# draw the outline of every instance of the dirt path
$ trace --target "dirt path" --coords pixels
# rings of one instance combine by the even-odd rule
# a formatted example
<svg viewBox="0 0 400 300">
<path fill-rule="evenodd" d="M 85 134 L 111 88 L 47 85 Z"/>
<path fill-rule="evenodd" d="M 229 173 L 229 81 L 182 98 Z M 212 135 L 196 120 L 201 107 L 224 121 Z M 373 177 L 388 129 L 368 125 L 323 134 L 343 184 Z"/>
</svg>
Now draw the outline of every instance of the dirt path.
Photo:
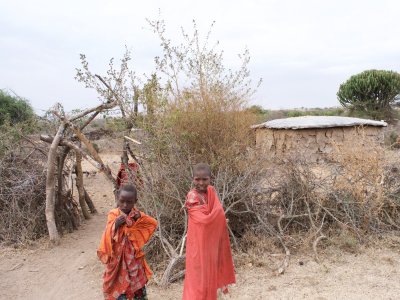
<svg viewBox="0 0 400 300">
<path fill-rule="evenodd" d="M 33 250 L 24 250 L 0 249 L 0 299 L 75 299 L 79 300 L 102 299 L 101 286 L 101 276 L 103 267 L 96 258 L 96 250 L 105 222 L 107 212 L 113 205 L 113 198 L 110 184 L 100 174 L 85 178 L 89 191 L 100 213 L 88 221 L 78 230 L 63 237 L 60 247 L 49 247 L 45 239 L 41 246 Z M 400 247 L 379 249 L 380 248 L 367 249 L 359 254 L 336 254 L 327 258 L 320 264 L 315 263 L 310 257 L 293 257 L 290 267 L 284 275 L 277 277 L 267 268 L 256 268 L 251 265 L 240 266 L 237 271 L 238 284 L 231 289 L 230 299 L 370 299 L 400 299 Z M 161 289 L 153 283 L 149 285 L 149 299 L 179 300 L 182 292 L 182 281 L 166 289 Z M 107 161 L 116 168 L 119 160 L 118 156 L 109 155 Z"/>
</svg>

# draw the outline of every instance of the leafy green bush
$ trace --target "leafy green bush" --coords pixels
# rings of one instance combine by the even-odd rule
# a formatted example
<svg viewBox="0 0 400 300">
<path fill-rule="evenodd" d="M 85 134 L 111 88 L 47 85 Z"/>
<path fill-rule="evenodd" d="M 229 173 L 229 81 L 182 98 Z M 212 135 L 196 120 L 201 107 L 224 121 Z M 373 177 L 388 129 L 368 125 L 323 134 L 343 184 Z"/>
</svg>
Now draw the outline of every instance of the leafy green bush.
<svg viewBox="0 0 400 300">
<path fill-rule="evenodd" d="M 3 125 L 7 120 L 12 124 L 14 124 L 26 121 L 32 118 L 34 115 L 33 109 L 27 101 L 27 100 L 17 96 L 13 96 L 6 92 L 0 89 L 0 125 Z"/>
<path fill-rule="evenodd" d="M 13 96 L 2 90 L 0 90 L 0 159 L 8 152 L 14 150 L 16 144 L 21 140 L 22 136 L 31 134 L 37 131 L 40 127 L 46 124 L 40 124 L 40 122 L 34 113 L 32 108 L 26 100 L 17 96 Z"/>
<path fill-rule="evenodd" d="M 361 73 L 351 76 L 345 83 L 341 84 L 337 96 L 341 105 L 350 109 L 356 116 L 368 116 L 377 119 L 384 119 L 391 120 L 393 117 L 393 111 L 391 106 L 398 100 L 400 100 L 400 74 L 394 71 L 376 70 L 368 70 Z"/>
</svg>

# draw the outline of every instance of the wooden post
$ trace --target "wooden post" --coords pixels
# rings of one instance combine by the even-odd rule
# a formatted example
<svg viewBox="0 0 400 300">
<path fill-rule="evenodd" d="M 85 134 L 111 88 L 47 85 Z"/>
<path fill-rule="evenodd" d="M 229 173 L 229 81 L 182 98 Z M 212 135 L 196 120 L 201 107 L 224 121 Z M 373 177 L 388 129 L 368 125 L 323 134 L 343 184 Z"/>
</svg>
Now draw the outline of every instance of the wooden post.
<svg viewBox="0 0 400 300">
<path fill-rule="evenodd" d="M 59 234 L 56 226 L 55 217 L 55 181 L 56 177 L 55 174 L 55 170 L 57 154 L 57 149 L 60 141 L 64 132 L 66 126 L 63 122 L 59 127 L 57 133 L 52 142 L 49 150 L 47 163 L 46 184 L 46 204 L 45 211 L 47 226 L 49 234 L 50 241 L 56 244 L 60 243 L 59 242 Z"/>
<path fill-rule="evenodd" d="M 71 148 L 69 147 L 65 147 L 62 151 L 62 152 L 58 157 L 58 166 L 57 173 L 58 171 L 57 180 L 57 185 L 58 189 L 57 194 L 56 208 L 58 209 L 62 195 L 63 185 L 64 181 L 63 179 L 63 175 L 65 160 Z M 59 145 L 61 145 L 61 141 L 63 140 L 60 140 Z"/>
<path fill-rule="evenodd" d="M 85 189 L 84 191 L 86 204 L 87 204 L 91 213 L 93 214 L 97 213 L 97 209 L 95 207 L 89 195 Z"/>
<path fill-rule="evenodd" d="M 75 151 L 76 161 L 76 168 L 75 166 L 77 178 L 76 179 L 76 186 L 77 186 L 79 202 L 81 207 L 82 213 L 85 219 L 90 219 L 90 215 L 87 208 L 85 198 L 85 193 L 83 183 L 82 159 L 82 156 L 79 151 Z"/>
</svg>

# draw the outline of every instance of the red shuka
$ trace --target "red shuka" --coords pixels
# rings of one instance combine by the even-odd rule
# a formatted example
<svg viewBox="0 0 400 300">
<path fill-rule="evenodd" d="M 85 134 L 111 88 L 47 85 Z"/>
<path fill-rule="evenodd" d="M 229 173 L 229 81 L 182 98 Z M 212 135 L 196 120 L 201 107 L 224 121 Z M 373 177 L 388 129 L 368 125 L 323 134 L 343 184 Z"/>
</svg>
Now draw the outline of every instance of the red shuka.
<svg viewBox="0 0 400 300">
<path fill-rule="evenodd" d="M 117 175 L 116 180 L 118 187 L 120 187 L 128 183 L 136 183 L 134 184 L 139 185 L 143 182 L 139 179 L 139 166 L 136 162 L 131 162 L 127 164 L 132 173 L 134 174 L 135 178 L 131 178 L 135 181 L 134 182 L 130 182 L 129 175 L 129 171 L 127 171 L 124 164 L 122 162 L 121 164 Z"/>
<path fill-rule="evenodd" d="M 189 218 L 188 223 L 186 254 L 186 269 L 183 296 L 183 300 L 217 300 L 217 290 L 235 282 L 235 276 L 233 263 L 225 214 L 214 187 L 208 185 L 206 203 L 198 206 L 187 206 Z"/>
</svg>

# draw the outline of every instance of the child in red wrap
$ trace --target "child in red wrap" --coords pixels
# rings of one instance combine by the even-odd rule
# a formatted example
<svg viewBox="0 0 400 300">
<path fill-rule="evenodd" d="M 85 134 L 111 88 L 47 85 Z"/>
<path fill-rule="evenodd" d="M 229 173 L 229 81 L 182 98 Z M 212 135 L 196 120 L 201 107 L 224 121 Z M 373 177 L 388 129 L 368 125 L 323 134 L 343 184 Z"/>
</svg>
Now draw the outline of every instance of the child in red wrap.
<svg viewBox="0 0 400 300">
<path fill-rule="evenodd" d="M 217 290 L 221 288 L 224 293 L 228 293 L 227 285 L 235 283 L 235 276 L 233 263 L 226 220 L 223 208 L 219 200 L 215 189 L 210 185 L 211 175 L 211 168 L 206 164 L 196 164 L 193 169 L 193 182 L 194 188 L 188 193 L 185 205 L 188 211 L 188 226 L 186 252 L 186 270 L 184 283 L 183 300 L 217 300 Z"/>
<path fill-rule="evenodd" d="M 123 185 L 118 192 L 118 208 L 112 209 L 109 213 L 106 228 L 102 236 L 100 244 L 97 253 L 98 257 L 106 266 L 103 278 L 103 291 L 105 300 L 132 300 L 147 300 L 146 290 L 145 286 L 152 274 L 150 269 L 146 262 L 142 248 L 149 240 L 157 227 L 157 221 L 153 218 L 134 208 L 137 201 L 137 193 L 136 188 L 132 185 Z"/>
</svg>

